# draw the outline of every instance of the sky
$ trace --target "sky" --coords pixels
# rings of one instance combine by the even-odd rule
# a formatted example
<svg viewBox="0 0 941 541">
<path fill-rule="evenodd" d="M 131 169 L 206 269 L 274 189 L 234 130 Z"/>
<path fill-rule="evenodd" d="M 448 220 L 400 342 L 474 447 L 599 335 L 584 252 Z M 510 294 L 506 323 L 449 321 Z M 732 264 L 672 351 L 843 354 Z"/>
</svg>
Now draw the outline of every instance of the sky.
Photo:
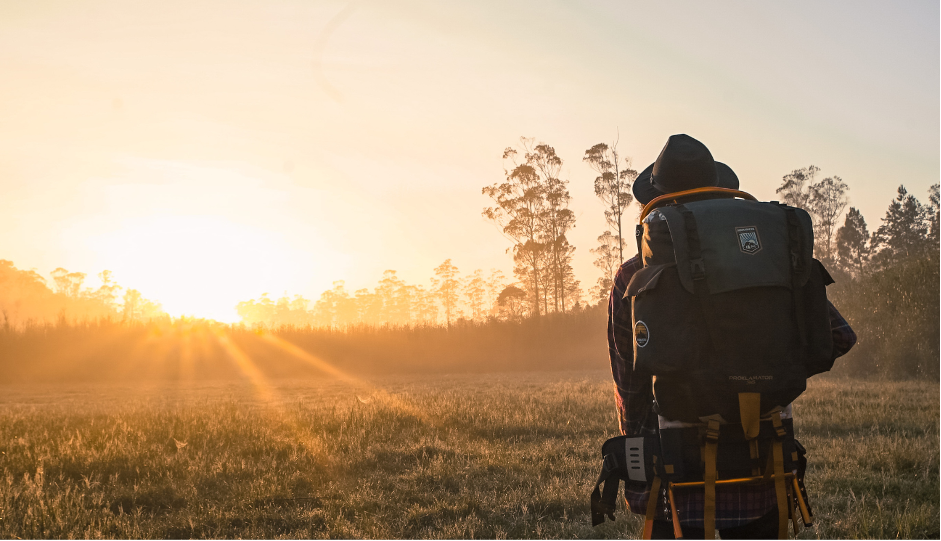
<svg viewBox="0 0 941 541">
<path fill-rule="evenodd" d="M 576 247 L 573 266 L 586 291 L 600 274 L 589 251 L 605 228 L 602 203 L 593 194 L 594 173 L 582 160 L 586 148 L 613 141 L 638 171 L 653 162 L 669 135 L 685 132 L 706 144 L 716 159 L 733 167 L 746 191 L 770 201 L 786 172 L 814 164 L 824 176 L 838 175 L 850 186 L 849 199 L 875 230 L 901 183 L 923 201 L 939 176 L 939 6 L 938 2 L 572 2 L 266 1 L 0 2 L 0 258 L 46 275 L 58 266 L 92 276 L 107 268 L 118 282 L 162 303 L 167 312 L 236 321 L 235 303 L 262 295 L 302 294 L 314 300 L 336 280 L 345 280 L 348 290 L 375 286 L 385 269 L 393 269 L 409 283 L 427 285 L 435 267 L 448 258 L 464 273 L 496 268 L 511 276 L 510 242 L 480 212 L 491 203 L 480 189 L 504 179 L 503 150 L 525 136 L 553 146 L 561 158 L 577 221 L 568 239 Z"/>
</svg>

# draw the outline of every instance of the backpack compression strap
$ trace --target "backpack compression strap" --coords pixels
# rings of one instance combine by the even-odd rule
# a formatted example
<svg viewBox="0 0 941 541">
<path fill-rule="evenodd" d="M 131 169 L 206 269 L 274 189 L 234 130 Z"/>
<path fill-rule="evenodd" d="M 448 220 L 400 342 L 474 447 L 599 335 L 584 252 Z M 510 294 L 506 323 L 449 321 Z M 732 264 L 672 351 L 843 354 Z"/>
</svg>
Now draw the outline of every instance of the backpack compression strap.
<svg viewBox="0 0 941 541">
<path fill-rule="evenodd" d="M 792 273 L 792 294 L 796 324 L 801 346 L 806 347 L 807 341 L 806 320 L 803 297 L 798 286 L 799 277 L 802 273 L 804 264 L 802 256 L 800 227 L 795 208 L 784 207 L 787 223 L 789 247 L 791 259 Z"/>
<path fill-rule="evenodd" d="M 704 497 L 704 527 L 706 539 L 715 539 L 715 512 L 716 498 L 715 494 L 717 475 L 717 452 L 720 424 L 718 414 L 704 419 L 707 423 L 704 462 L 705 462 L 704 485 L 705 492 Z"/>
<path fill-rule="evenodd" d="M 783 466 L 783 457 L 782 440 L 786 436 L 786 432 L 782 425 L 781 416 L 780 412 L 776 412 L 771 415 L 776 436 L 772 445 L 773 459 L 774 479 L 777 503 L 779 521 L 778 526 L 779 539 L 787 539 L 788 519 L 788 513 L 787 494 Z"/>
<path fill-rule="evenodd" d="M 752 476 L 760 476 L 758 436 L 760 432 L 760 393 L 747 392 L 749 393 L 738 393 L 740 418 L 745 439 L 749 442 L 750 457 L 752 462 Z"/>
<path fill-rule="evenodd" d="M 654 476 L 650 489 L 650 493 L 647 505 L 642 539 L 648 540 L 652 538 L 652 531 L 656 510 L 657 500 L 660 492 L 661 480 L 659 476 Z"/>
<path fill-rule="evenodd" d="M 615 521 L 614 513 L 620 481 L 618 470 L 620 466 L 614 454 L 610 453 L 604 456 L 601 472 L 595 487 L 590 497 L 592 527 L 603 523 L 606 515 L 610 520 Z M 600 488 L 603 483 L 605 485 L 603 495 Z"/>
<path fill-rule="evenodd" d="M 718 353 L 718 334 L 715 327 L 716 320 L 706 282 L 706 271 L 702 254 L 699 233 L 695 218 L 692 212 L 683 205 L 676 205 L 676 209 L 683 217 L 687 241 L 691 274 L 694 286 L 694 291 L 701 308 L 708 332 L 713 351 Z"/>
</svg>

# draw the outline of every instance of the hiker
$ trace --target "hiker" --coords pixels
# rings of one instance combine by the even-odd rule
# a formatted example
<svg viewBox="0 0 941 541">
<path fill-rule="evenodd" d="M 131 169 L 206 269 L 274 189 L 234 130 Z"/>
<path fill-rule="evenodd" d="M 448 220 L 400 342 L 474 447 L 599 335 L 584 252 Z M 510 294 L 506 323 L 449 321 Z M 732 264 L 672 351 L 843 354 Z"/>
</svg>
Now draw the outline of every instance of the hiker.
<svg viewBox="0 0 941 541">
<path fill-rule="evenodd" d="M 635 368 L 634 348 L 654 339 L 654 332 L 641 322 L 633 324 L 631 297 L 624 298 L 631 280 L 645 265 L 644 254 L 640 253 L 622 264 L 617 272 L 609 301 L 608 338 L 610 360 L 616 389 L 616 403 L 621 434 L 657 438 L 663 425 L 674 421 L 659 416 L 655 406 L 651 373 Z M 686 135 L 672 135 L 658 158 L 638 176 L 633 186 L 633 195 L 642 206 L 661 196 L 698 188 L 714 187 L 737 191 L 740 183 L 732 169 L 714 159 L 704 144 Z M 783 504 L 778 502 L 775 483 L 714 486 L 714 525 L 723 539 L 761 538 L 777 538 L 780 534 L 779 510 Z M 678 530 L 669 518 L 679 516 L 684 538 L 714 538 L 714 531 L 704 532 L 704 509 L 706 497 L 702 489 L 677 490 L 672 509 L 665 497 L 650 494 L 650 484 L 642 481 L 629 481 L 625 478 L 625 495 L 630 511 L 645 515 L 649 502 L 657 502 L 656 514 L 648 514 L 653 526 L 645 525 L 645 534 L 655 539 L 672 539 Z M 829 317 L 832 348 L 829 363 L 849 350 L 855 343 L 856 337 L 847 322 L 827 300 L 823 308 Z M 743 253 L 753 253 L 763 249 L 764 238 L 751 228 L 740 228 L 740 248 Z M 651 210 L 643 219 L 647 232 L 659 221 L 666 221 L 666 211 Z M 791 404 L 782 404 L 781 420 L 791 418 Z M 682 201 L 686 203 L 705 198 L 694 195 Z M 707 393 L 709 388 L 697 388 L 690 393 Z M 661 362 L 679 362 L 674 359 L 657 359 Z M 667 331 L 660 327 L 661 336 Z M 659 387 L 656 396 L 661 399 Z"/>
</svg>

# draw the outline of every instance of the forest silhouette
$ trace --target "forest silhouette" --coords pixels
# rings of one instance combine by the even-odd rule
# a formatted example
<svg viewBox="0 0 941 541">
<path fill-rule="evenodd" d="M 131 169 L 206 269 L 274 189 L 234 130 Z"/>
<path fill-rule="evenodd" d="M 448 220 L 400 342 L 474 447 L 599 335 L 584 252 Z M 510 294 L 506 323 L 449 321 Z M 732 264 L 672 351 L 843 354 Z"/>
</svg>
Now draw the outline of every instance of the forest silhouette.
<svg viewBox="0 0 941 541">
<path fill-rule="evenodd" d="M 231 325 L 194 318 L 170 318 L 157 301 L 144 298 L 139 291 L 118 285 L 109 271 L 101 271 L 99 288 L 83 287 L 87 275 L 57 267 L 48 280 L 34 270 L 18 270 L 13 262 L 0 259 L 0 382 L 237 378 L 253 372 L 268 377 L 435 372 L 463 372 L 597 368 L 606 366 L 606 299 L 617 267 L 634 252 L 630 223 L 631 184 L 638 174 L 614 144 L 599 143 L 586 150 L 583 159 L 596 173 L 594 191 L 603 204 L 607 227 L 591 250 L 600 274 L 586 295 L 571 266 L 574 249 L 565 236 L 575 224 L 566 180 L 559 178 L 563 160 L 550 145 L 521 137 L 520 145 L 503 151 L 505 179 L 481 190 L 493 203 L 482 214 L 500 228 L 509 243 L 514 282 L 497 270 L 475 270 L 465 275 L 448 258 L 433 270 L 427 285 L 407 284 L 394 269 L 385 271 L 375 287 L 349 291 L 341 280 L 312 301 L 300 295 L 249 299 L 235 306 L 242 322 Z M 821 170 L 813 165 L 785 174 L 777 191 L 782 202 L 806 209 L 814 219 L 816 254 L 836 280 L 827 294 L 859 335 L 858 346 L 836 366 L 834 373 L 862 377 L 939 378 L 938 184 L 931 187 L 925 204 L 900 185 L 879 226 L 872 232 L 860 211 L 848 205 L 849 185 L 838 176 L 820 177 Z"/>
</svg>

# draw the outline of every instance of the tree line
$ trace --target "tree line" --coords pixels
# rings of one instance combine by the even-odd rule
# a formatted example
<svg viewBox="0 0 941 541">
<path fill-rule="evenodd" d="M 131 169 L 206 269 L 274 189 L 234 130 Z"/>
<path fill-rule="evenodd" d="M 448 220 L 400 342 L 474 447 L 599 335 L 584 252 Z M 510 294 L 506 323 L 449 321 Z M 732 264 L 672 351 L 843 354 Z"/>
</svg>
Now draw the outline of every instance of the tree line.
<svg viewBox="0 0 941 541">
<path fill-rule="evenodd" d="M 487 277 L 481 268 L 463 277 L 452 261 L 448 259 L 434 269 L 434 275 L 427 286 L 409 284 L 399 277 L 396 270 L 386 270 L 375 288 L 348 291 L 344 281 L 337 281 L 314 302 L 300 295 L 284 296 L 276 300 L 269 298 L 267 293 L 258 298 L 238 303 L 236 309 L 243 323 L 247 325 L 333 327 L 340 328 L 352 325 L 426 326 L 443 324 L 448 327 L 458 320 L 481 321 L 489 319 L 518 319 L 520 315 L 512 303 L 498 302 L 505 287 L 505 279 L 501 271 L 492 269 Z"/>
<path fill-rule="evenodd" d="M 66 320 L 70 321 L 100 319 L 131 320 L 136 321 L 169 318 L 158 302 L 147 299 L 137 290 L 120 286 L 114 280 L 111 271 L 105 270 L 97 275 L 103 284 L 97 288 L 83 287 L 87 274 L 79 272 L 72 272 L 60 267 L 51 272 L 51 284 L 35 270 L 18 270 L 10 260 L 0 260 L 0 326 L 18 327 L 31 322 L 38 323 Z"/>
</svg>

